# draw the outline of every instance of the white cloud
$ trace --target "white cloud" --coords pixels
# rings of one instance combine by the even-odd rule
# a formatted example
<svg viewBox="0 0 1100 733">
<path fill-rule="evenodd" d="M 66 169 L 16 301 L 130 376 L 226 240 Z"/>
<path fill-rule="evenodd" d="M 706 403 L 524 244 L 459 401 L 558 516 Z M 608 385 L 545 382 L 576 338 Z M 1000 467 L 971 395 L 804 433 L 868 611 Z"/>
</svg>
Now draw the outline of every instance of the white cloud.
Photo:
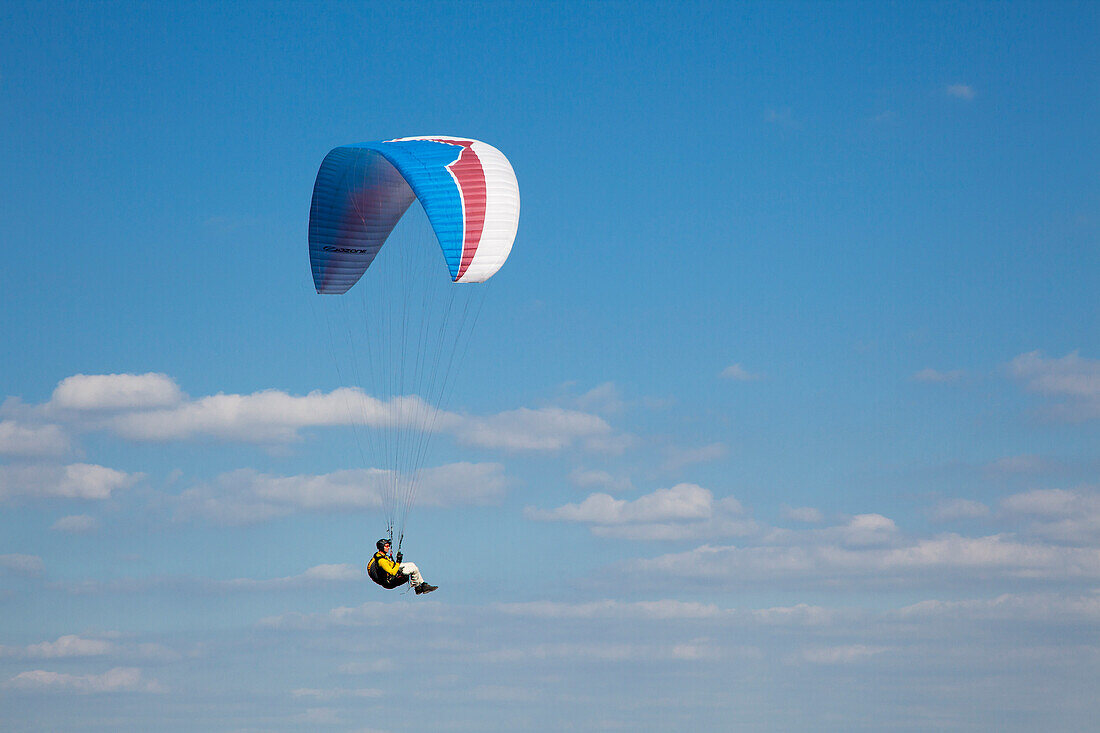
<svg viewBox="0 0 1100 733">
<path fill-rule="evenodd" d="M 1033 351 L 1016 357 L 1010 364 L 1010 369 L 1015 376 L 1026 381 L 1029 389 L 1042 393 L 1091 398 L 1100 397 L 1100 360 L 1096 360 L 1083 358 L 1075 351 L 1059 359 L 1050 359 L 1043 357 L 1040 351 Z"/>
<path fill-rule="evenodd" d="M 1068 401 L 1049 407 L 1048 413 L 1053 417 L 1068 420 L 1086 420 L 1100 417 L 1100 360 L 1082 358 L 1076 351 L 1058 359 L 1046 358 L 1038 350 L 1015 357 L 1009 364 L 1009 370 L 1012 375 L 1023 382 L 1028 390 L 1045 395 L 1064 398 Z"/>
<path fill-rule="evenodd" d="M 974 89 L 968 85 L 957 83 L 946 86 L 946 93 L 951 96 L 969 101 L 973 99 L 976 94 Z"/>
<path fill-rule="evenodd" d="M 1025 528 L 1026 533 L 1061 542 L 1084 544 L 1093 544 L 1100 541 L 1100 493 L 1094 490 L 1084 489 L 1073 491 L 1057 489 L 1042 489 L 1017 494 L 1002 500 L 1001 507 L 1007 514 L 1032 518 L 1032 522 Z"/>
<path fill-rule="evenodd" d="M 611 428 L 606 421 L 596 415 L 553 407 L 537 409 L 522 408 L 487 417 L 468 417 L 449 421 L 450 430 L 460 443 L 481 447 L 520 451 L 555 451 L 571 446 L 578 442 L 586 442 L 591 447 L 599 447 L 598 439 L 610 436 Z"/>
<path fill-rule="evenodd" d="M 670 644 L 642 644 L 599 642 L 578 643 L 562 642 L 507 647 L 482 652 L 476 655 L 478 660 L 485 663 L 525 663 L 531 660 L 563 660 L 570 661 L 583 660 L 604 662 L 661 661 L 678 661 L 691 662 L 706 658 L 718 658 L 719 650 L 706 643 Z"/>
<path fill-rule="evenodd" d="M 941 501 L 937 504 L 932 513 L 932 517 L 939 521 L 949 521 L 961 519 L 970 519 L 986 517 L 990 514 L 989 507 L 979 502 L 961 498 L 955 498 Z"/>
<path fill-rule="evenodd" d="M 711 492 L 694 484 L 683 483 L 668 489 L 660 489 L 633 501 L 618 499 L 604 493 L 592 494 L 579 504 L 568 504 L 553 510 L 529 509 L 528 516 L 536 519 L 581 522 L 601 524 L 618 524 L 634 522 L 657 522 L 708 518 L 712 513 L 713 496 Z"/>
<path fill-rule="evenodd" d="M 899 609 L 896 614 L 903 618 L 926 617 L 954 618 L 975 621 L 1000 620 L 1022 620 L 1052 622 L 1061 624 L 1086 622 L 1095 624 L 1100 622 L 1100 593 L 1095 591 L 1090 594 L 1063 595 L 1055 594 L 1004 594 L 988 599 L 971 599 L 956 601 L 927 600 Z"/>
<path fill-rule="evenodd" d="M 612 382 L 604 382 L 572 400 L 573 405 L 578 409 L 584 411 L 593 411 L 608 414 L 612 414 L 620 412 L 625 408 L 625 404 L 616 385 Z"/>
<path fill-rule="evenodd" d="M 88 639 L 73 635 L 63 635 L 53 642 L 45 642 L 29 645 L 26 649 L 27 656 L 35 658 L 61 658 L 105 655 L 111 653 L 114 647 L 111 642 L 100 639 Z"/>
<path fill-rule="evenodd" d="M 174 381 L 165 374 L 147 373 L 139 375 L 132 374 L 74 375 L 61 381 L 52 394 L 51 405 L 58 408 L 76 410 L 112 410 L 160 408 L 180 403 L 184 396 Z"/>
<path fill-rule="evenodd" d="M 755 620 L 768 625 L 783 626 L 819 626 L 827 624 L 836 619 L 839 614 L 835 611 L 818 606 L 813 606 L 803 603 L 788 607 L 776 607 L 752 610 L 751 617 Z"/>
<path fill-rule="evenodd" d="M 763 375 L 758 373 L 752 373 L 747 370 L 739 363 L 734 363 L 724 369 L 719 375 L 723 378 L 738 381 L 754 381 L 763 379 Z"/>
<path fill-rule="evenodd" d="M 1048 517 L 1064 517 L 1069 516 L 1079 511 L 1083 502 L 1080 495 L 1071 491 L 1055 489 L 1035 490 L 1010 496 L 1003 500 L 1002 505 L 1006 510 L 1015 513 Z"/>
<path fill-rule="evenodd" d="M 249 469 L 240 469 L 217 476 L 213 481 L 184 491 L 174 501 L 179 518 L 200 517 L 221 524 L 249 524 L 304 511 L 373 510 L 381 508 L 383 493 L 395 482 L 394 473 L 377 469 L 353 469 L 318 475 L 272 476 Z M 509 482 L 500 463 L 460 463 L 423 469 L 418 475 L 415 491 L 416 505 L 426 507 L 446 507 L 490 504 L 499 501 L 505 493 Z M 397 479 L 403 496 L 410 479 L 402 477 Z"/>
<path fill-rule="evenodd" d="M 221 581 L 213 581 L 214 586 L 228 590 L 281 590 L 316 586 L 330 583 L 351 582 L 361 582 L 365 576 L 365 571 L 357 566 L 349 564 L 325 564 L 312 567 L 297 575 L 266 579 L 239 578 Z"/>
<path fill-rule="evenodd" d="M 861 579 L 873 585 L 942 582 L 949 577 L 967 578 L 972 582 L 1002 578 L 1049 580 L 1100 580 L 1100 550 L 1019 541 L 1002 535 L 971 538 L 952 534 L 902 542 L 901 537 L 891 537 L 891 545 L 853 543 L 849 534 L 853 528 L 846 526 L 832 530 L 817 530 L 788 538 L 788 542 L 811 543 L 802 545 L 730 546 L 704 545 L 690 552 L 630 561 L 624 567 L 626 572 L 648 576 L 675 572 L 684 579 L 728 580 L 732 582 L 797 580 L 802 583 L 832 585 L 839 582 L 851 583 Z M 889 537 L 894 534 L 885 527 L 880 527 L 871 534 L 886 530 Z"/>
<path fill-rule="evenodd" d="M 630 442 L 630 436 L 615 433 L 603 418 L 587 412 L 556 407 L 522 408 L 487 416 L 470 416 L 440 411 L 414 394 L 382 401 L 356 388 L 339 388 L 330 392 L 314 391 L 302 397 L 274 389 L 245 394 L 219 394 L 190 399 L 167 374 L 144 374 L 73 375 L 60 382 L 49 402 L 36 408 L 22 408 L 16 400 L 5 406 L 7 413 L 71 422 L 74 428 L 85 431 L 107 430 L 129 440 L 161 442 L 209 437 L 222 440 L 263 444 L 297 441 L 302 428 L 357 425 L 373 429 L 428 429 L 449 434 L 464 445 L 513 451 L 557 451 L 578 445 L 590 451 L 620 453 Z M 31 449 L 56 451 L 67 445 L 58 425 L 30 428 L 8 420 L 0 424 L 0 452 Z M 611 413 L 623 407 L 613 383 L 601 384 L 574 402 Z"/>
<path fill-rule="evenodd" d="M 51 530 L 74 534 L 79 534 L 91 532 L 99 528 L 99 520 L 94 517 L 87 515 L 71 515 L 60 518 L 53 523 L 50 528 Z"/>
<path fill-rule="evenodd" d="M 329 393 L 315 392 L 299 397 L 273 390 L 246 395 L 216 395 L 183 404 L 173 409 L 123 415 L 114 419 L 112 426 L 121 436 L 137 440 L 172 440 L 204 435 L 249 442 L 283 442 L 297 440 L 299 428 L 308 427 L 360 424 L 373 428 L 434 426 L 436 430 L 452 434 L 460 444 L 508 450 L 556 451 L 590 439 L 605 438 L 611 434 L 611 427 L 599 416 L 559 408 L 519 409 L 485 417 L 465 416 L 440 412 L 431 417 L 435 409 L 416 396 L 394 398 L 384 403 L 356 389 L 342 388 Z"/>
<path fill-rule="evenodd" d="M 913 380 L 918 382 L 933 383 L 947 383 L 956 382 L 960 380 L 965 376 L 965 372 L 961 370 L 941 371 L 930 368 L 926 368 L 919 371 L 912 376 Z"/>
<path fill-rule="evenodd" d="M 111 497 L 112 492 L 129 487 L 142 478 L 142 474 L 131 474 L 98 465 L 78 463 L 65 466 L 45 465 L 0 466 L 0 501 L 12 497 L 49 498 L 67 498 L 91 500 L 105 500 Z"/>
<path fill-rule="evenodd" d="M 0 421 L 0 454 L 5 455 L 30 457 L 62 455 L 70 450 L 70 441 L 59 426 L 52 424 L 37 426 L 24 426 L 12 420 Z"/>
<path fill-rule="evenodd" d="M 19 554 L 5 554 L 0 556 L 0 567 L 22 575 L 37 575 L 41 573 L 43 569 L 43 562 L 41 558 L 33 555 Z"/>
<path fill-rule="evenodd" d="M 851 547 L 877 546 L 895 541 L 897 533 L 897 528 L 894 521 L 880 514 L 863 514 L 852 517 L 847 524 L 834 530 L 840 538 L 843 545 Z"/>
<path fill-rule="evenodd" d="M 21 672 L 7 681 L 3 687 L 19 690 L 75 692 L 87 694 L 119 692 L 165 692 L 165 688 L 156 681 L 144 679 L 141 669 L 136 668 L 115 667 L 101 674 L 78 675 L 39 670 Z"/>
<path fill-rule="evenodd" d="M 326 394 L 317 390 L 301 397 L 274 390 L 267 390 L 246 395 L 218 394 L 179 404 L 171 408 L 121 414 L 108 421 L 107 425 L 121 436 L 133 440 L 165 441 L 187 439 L 204 435 L 245 442 L 288 442 L 298 439 L 298 429 L 307 427 L 361 424 L 372 427 L 390 427 L 434 410 L 417 397 L 402 397 L 383 402 L 352 388 L 340 388 Z"/>
<path fill-rule="evenodd" d="M 744 509 L 733 496 L 715 501 L 711 492 L 695 484 L 681 483 L 669 489 L 660 489 L 634 500 L 617 499 L 605 493 L 592 494 L 578 504 L 570 503 L 551 510 L 527 507 L 524 514 L 529 518 L 544 521 L 564 521 L 589 523 L 593 535 L 640 541 L 671 541 L 695 538 L 741 536 L 759 532 L 756 522 L 742 516 Z"/>
</svg>

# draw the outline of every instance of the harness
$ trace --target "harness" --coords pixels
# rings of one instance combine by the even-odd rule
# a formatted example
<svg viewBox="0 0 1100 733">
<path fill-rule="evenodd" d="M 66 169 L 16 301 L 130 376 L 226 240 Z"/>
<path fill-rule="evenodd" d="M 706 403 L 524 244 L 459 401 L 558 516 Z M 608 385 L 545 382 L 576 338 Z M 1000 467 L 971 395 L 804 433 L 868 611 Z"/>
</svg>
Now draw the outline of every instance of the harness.
<svg viewBox="0 0 1100 733">
<path fill-rule="evenodd" d="M 381 567 L 377 561 L 381 558 L 388 557 L 381 552 L 376 552 L 367 565 L 367 575 L 377 584 L 388 589 L 392 589 L 404 584 L 408 581 L 408 576 L 400 573 L 400 572 L 395 575 L 391 575 Z"/>
</svg>

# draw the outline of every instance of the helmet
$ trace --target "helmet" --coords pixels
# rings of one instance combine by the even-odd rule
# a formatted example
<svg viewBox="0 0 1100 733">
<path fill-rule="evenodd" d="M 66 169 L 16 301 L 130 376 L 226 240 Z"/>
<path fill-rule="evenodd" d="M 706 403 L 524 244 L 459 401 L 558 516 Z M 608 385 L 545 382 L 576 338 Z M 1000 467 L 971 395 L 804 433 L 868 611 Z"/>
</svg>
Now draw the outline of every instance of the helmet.
<svg viewBox="0 0 1100 733">
<path fill-rule="evenodd" d="M 391 540 L 387 538 L 382 538 L 377 541 L 376 546 L 379 551 L 381 551 L 384 545 L 388 544 L 392 544 Z"/>
</svg>

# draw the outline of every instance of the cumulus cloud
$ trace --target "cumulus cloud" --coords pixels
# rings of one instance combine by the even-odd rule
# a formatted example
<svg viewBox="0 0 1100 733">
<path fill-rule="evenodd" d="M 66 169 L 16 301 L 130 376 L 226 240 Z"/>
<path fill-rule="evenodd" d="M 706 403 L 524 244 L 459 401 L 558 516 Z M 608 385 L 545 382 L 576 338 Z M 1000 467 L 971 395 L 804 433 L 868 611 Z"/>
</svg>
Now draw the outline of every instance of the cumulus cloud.
<svg viewBox="0 0 1100 733">
<path fill-rule="evenodd" d="M 795 581 L 805 584 L 830 586 L 839 582 L 896 585 L 941 583 L 952 577 L 974 581 L 998 579 L 1075 580 L 1100 580 L 1100 550 L 1027 542 L 1000 535 L 969 538 L 952 533 L 913 541 L 894 536 L 884 545 L 873 535 L 886 531 L 888 538 L 894 532 L 876 522 L 860 522 L 855 530 L 857 542 L 836 541 L 853 530 L 849 524 L 833 533 L 817 530 L 787 539 L 802 544 L 776 544 L 753 546 L 702 546 L 690 552 L 669 554 L 654 559 L 629 561 L 624 567 L 627 573 L 651 576 L 675 572 L 685 579 L 744 581 Z M 858 537 L 869 529 L 871 537 Z M 863 539 L 876 540 L 864 545 Z"/>
<path fill-rule="evenodd" d="M 162 685 L 154 680 L 145 679 L 141 670 L 137 668 L 117 667 L 100 674 L 79 675 L 40 670 L 32 670 L 19 673 L 4 683 L 4 687 L 15 690 L 73 692 L 88 694 L 122 692 L 146 692 L 159 693 L 167 691 Z"/>
<path fill-rule="evenodd" d="M 530 509 L 527 515 L 535 519 L 607 524 L 620 524 L 632 522 L 658 522 L 697 519 L 706 519 L 712 512 L 713 496 L 711 492 L 697 485 L 684 483 L 668 489 L 661 489 L 632 501 L 617 499 L 605 493 L 592 494 L 579 504 L 568 504 L 553 510 Z"/>
<path fill-rule="evenodd" d="M 723 378 L 738 381 L 754 381 L 762 379 L 763 375 L 758 373 L 754 373 L 747 370 L 739 363 L 735 363 L 726 367 L 719 375 Z"/>
<path fill-rule="evenodd" d="M 487 416 L 462 415 L 439 410 L 414 394 L 380 400 L 354 387 L 296 395 L 272 389 L 246 394 L 216 394 L 191 399 L 167 374 L 140 374 L 74 375 L 61 381 L 47 404 L 29 408 L 12 399 L 5 406 L 5 414 L 38 420 L 49 419 L 78 431 L 108 431 L 128 440 L 165 442 L 203 438 L 261 444 L 286 443 L 300 440 L 300 430 L 308 428 L 359 425 L 371 430 L 426 429 L 451 435 L 463 445 L 511 451 L 557 451 L 576 446 L 601 453 L 619 453 L 630 444 L 630 436 L 615 432 L 603 418 L 588 412 L 557 407 L 521 408 Z M 59 451 L 69 445 L 58 424 L 32 426 L 6 419 L 0 426 L 0 452 Z M 579 404 L 614 413 L 622 406 L 613 383 L 598 386 L 577 400 Z"/>
<path fill-rule="evenodd" d="M 56 456 L 67 453 L 71 448 L 69 439 L 59 426 L 52 424 L 33 426 L 22 425 L 13 420 L 2 420 L 0 424 L 0 455 L 27 457 Z"/>
<path fill-rule="evenodd" d="M 219 581 L 212 581 L 213 586 L 228 590 L 282 590 L 316 586 L 330 583 L 351 582 L 361 582 L 364 576 L 363 571 L 357 566 L 349 564 L 324 564 L 309 568 L 303 573 L 291 576 L 266 579 L 241 578 Z"/>
<path fill-rule="evenodd" d="M 612 435 L 611 427 L 599 416 L 552 407 L 538 409 L 522 408 L 485 417 L 465 416 L 438 411 L 416 396 L 396 397 L 384 402 L 353 388 L 340 388 L 327 393 L 316 391 L 304 396 L 294 396 L 273 389 L 247 395 L 219 394 L 184 403 L 170 409 L 129 413 L 115 417 L 109 425 L 122 436 L 136 440 L 175 440 L 203 435 L 248 442 L 286 442 L 298 439 L 298 430 L 307 427 L 360 424 L 371 428 L 420 427 L 431 424 L 438 431 L 452 434 L 460 444 L 515 451 L 554 451 Z"/>
<path fill-rule="evenodd" d="M 577 409 L 584 411 L 591 411 L 606 414 L 613 414 L 621 412 L 626 406 L 617 386 L 612 382 L 604 382 L 572 400 L 573 406 Z"/>
<path fill-rule="evenodd" d="M 656 661 L 693 661 L 718 658 L 721 652 L 709 643 L 649 644 L 596 642 L 579 643 L 564 642 L 514 646 L 480 652 L 475 658 L 484 663 L 526 663 L 533 659 L 544 660 L 582 660 L 607 662 Z"/>
<path fill-rule="evenodd" d="M 776 626 L 820 626 L 833 622 L 840 614 L 836 611 L 818 606 L 801 603 L 787 607 L 776 607 L 751 610 L 751 617 L 761 623 Z"/>
<path fill-rule="evenodd" d="M 175 405 L 185 397 L 174 381 L 165 374 L 155 373 L 137 374 L 74 375 L 61 381 L 55 389 L 51 399 L 51 405 L 56 408 L 72 410 L 111 410 L 156 408 Z"/>
<path fill-rule="evenodd" d="M 53 642 L 45 642 L 29 645 L 26 649 L 27 656 L 37 658 L 57 658 L 95 656 L 109 654 L 113 649 L 112 642 L 100 639 L 89 639 L 80 637 L 76 635 L 63 635 Z"/>
<path fill-rule="evenodd" d="M 965 371 L 960 370 L 942 371 L 930 368 L 925 368 L 913 374 L 912 378 L 914 381 L 928 383 L 948 383 L 960 381 L 965 375 Z"/>
<path fill-rule="evenodd" d="M 896 540 L 898 530 L 894 521 L 880 514 L 861 514 L 851 518 L 846 524 L 833 529 L 827 534 L 834 534 L 839 538 L 842 545 L 850 547 L 862 547 L 877 546 L 891 543 Z"/>
<path fill-rule="evenodd" d="M 756 523 L 742 516 L 744 509 L 734 497 L 727 497 L 716 501 L 711 492 L 695 484 L 682 483 L 668 489 L 660 489 L 634 500 L 617 499 L 606 493 L 591 494 L 580 503 L 570 503 L 554 509 L 525 508 L 525 516 L 533 520 L 578 522 L 591 525 L 591 530 L 595 535 L 641 541 L 670 541 L 701 537 L 742 536 L 757 531 Z"/>
<path fill-rule="evenodd" d="M 537 409 L 522 408 L 487 417 L 469 417 L 447 421 L 459 443 L 488 448 L 497 448 L 516 451 L 553 451 L 563 449 L 579 442 L 587 446 L 599 449 L 603 444 L 598 439 L 609 437 L 612 431 L 608 423 L 596 415 L 554 407 Z"/>
<path fill-rule="evenodd" d="M 1092 489 L 1067 490 L 1057 489 L 1038 489 L 1006 497 L 1001 503 L 1002 510 L 1010 515 L 1027 518 L 1031 520 L 1024 530 L 1029 534 L 1060 542 L 1076 544 L 1091 544 L 1100 541 L 1100 493 Z"/>
<path fill-rule="evenodd" d="M 53 523 L 49 529 L 71 534 L 81 534 L 95 531 L 99 526 L 99 520 L 94 517 L 87 515 L 71 515 L 60 518 Z"/>
<path fill-rule="evenodd" d="M 946 87 L 946 93 L 950 96 L 968 101 L 973 100 L 976 95 L 975 90 L 969 85 L 958 83 L 951 84 Z"/>
<path fill-rule="evenodd" d="M 433 410 L 417 397 L 403 397 L 384 402 L 353 388 L 340 388 L 328 393 L 315 391 L 301 397 L 276 390 L 267 390 L 246 395 L 232 394 L 216 394 L 162 409 L 128 412 L 114 417 L 106 422 L 107 426 L 122 437 L 134 440 L 170 441 L 203 436 L 246 442 L 287 442 L 299 439 L 298 430 L 305 427 L 363 424 L 370 427 L 391 427 Z"/>
<path fill-rule="evenodd" d="M 1022 382 L 1029 391 L 1052 397 L 1061 398 L 1065 401 L 1048 407 L 1047 413 L 1053 418 L 1075 421 L 1081 421 L 1100 417 L 1100 360 L 1083 358 L 1075 351 L 1061 358 L 1046 358 L 1038 350 L 1015 357 L 1008 365 L 1010 374 Z"/>
<path fill-rule="evenodd" d="M 874 513 L 852 515 L 842 523 L 827 527 L 811 529 L 802 529 L 760 528 L 759 534 L 761 541 L 776 544 L 805 545 L 830 543 L 845 547 L 865 547 L 895 545 L 899 542 L 900 534 L 895 522 L 890 518 Z"/>
<path fill-rule="evenodd" d="M 12 465 L 0 466 L 0 501 L 15 497 L 38 498 L 64 498 L 88 500 L 105 500 L 110 498 L 113 492 L 129 487 L 142 478 L 142 474 L 133 474 L 93 464 L 76 463 L 65 466 L 45 465 Z"/>
<path fill-rule="evenodd" d="M 408 489 L 409 477 L 395 477 L 393 472 L 376 469 L 353 469 L 318 475 L 273 476 L 250 469 L 241 469 L 220 475 L 212 481 L 183 491 L 174 502 L 178 518 L 203 518 L 216 523 L 234 525 L 260 522 L 302 511 L 372 510 L 381 509 L 383 493 L 397 481 L 402 494 Z M 446 507 L 491 504 L 500 500 L 507 490 L 508 480 L 500 463 L 459 463 L 421 470 L 417 478 L 415 493 L 418 506 Z"/>
<path fill-rule="evenodd" d="M 955 600 L 926 600 L 898 609 L 897 616 L 904 618 L 949 618 L 976 621 L 1003 620 L 1022 620 L 1067 623 L 1100 623 L 1100 593 L 1094 592 L 1086 594 L 1002 594 L 994 598 Z"/>
</svg>

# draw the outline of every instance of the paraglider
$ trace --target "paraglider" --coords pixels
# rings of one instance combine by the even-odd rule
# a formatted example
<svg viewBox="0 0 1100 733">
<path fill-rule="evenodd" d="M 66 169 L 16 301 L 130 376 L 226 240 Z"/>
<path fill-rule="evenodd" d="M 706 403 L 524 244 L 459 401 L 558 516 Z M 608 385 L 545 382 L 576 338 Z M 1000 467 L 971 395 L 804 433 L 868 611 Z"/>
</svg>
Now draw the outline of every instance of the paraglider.
<svg viewBox="0 0 1100 733">
<path fill-rule="evenodd" d="M 394 589 L 408 582 L 418 595 L 431 592 L 439 588 L 425 582 L 416 565 L 410 562 L 403 562 L 403 554 L 399 551 L 395 558 L 390 555 L 392 543 L 388 538 L 382 538 L 377 541 L 376 545 L 377 551 L 367 565 L 367 575 L 376 583 L 387 589 Z"/>
<path fill-rule="evenodd" d="M 362 336 L 364 341 L 349 348 L 346 365 L 337 356 L 337 369 L 342 373 L 347 367 L 365 396 L 349 407 L 357 441 L 362 441 L 383 478 L 380 490 L 388 540 L 396 540 L 397 561 L 381 548 L 367 566 L 373 580 L 386 588 L 404 575 L 420 595 L 426 586 L 413 564 L 400 562 L 408 510 L 414 505 L 432 435 L 446 418 L 443 409 L 481 305 L 453 285 L 484 283 L 498 271 L 509 255 L 518 229 L 519 195 L 515 174 L 506 157 L 494 147 L 476 140 L 444 136 L 422 136 L 341 146 L 330 151 L 320 166 L 314 188 L 309 221 L 309 251 L 314 286 L 319 295 L 362 296 L 362 310 L 345 317 L 345 334 L 331 332 L 333 350 Z M 444 282 L 437 258 L 431 270 L 417 271 L 405 260 L 438 244 L 451 280 Z M 411 208 L 431 227 L 418 232 L 406 212 Z M 410 242 L 394 234 L 406 226 L 414 227 Z"/>
</svg>

